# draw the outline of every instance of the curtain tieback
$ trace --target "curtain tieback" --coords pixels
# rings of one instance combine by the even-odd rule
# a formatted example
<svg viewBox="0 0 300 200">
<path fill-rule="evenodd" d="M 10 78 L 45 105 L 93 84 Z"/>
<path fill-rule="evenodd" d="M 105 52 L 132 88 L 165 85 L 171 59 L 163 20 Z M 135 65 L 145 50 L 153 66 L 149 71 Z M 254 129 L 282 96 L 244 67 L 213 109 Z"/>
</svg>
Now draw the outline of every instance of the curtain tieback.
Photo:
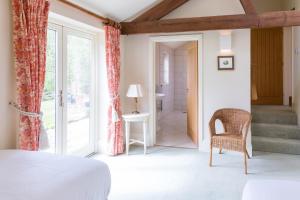
<svg viewBox="0 0 300 200">
<path fill-rule="evenodd" d="M 112 96 L 111 95 L 110 102 L 110 103 L 112 107 L 112 122 L 115 123 L 119 122 L 120 120 L 120 118 L 118 112 L 117 112 L 114 104 L 114 100 L 118 99 L 120 97 L 119 94 L 118 95 Z"/>
<path fill-rule="evenodd" d="M 21 115 L 30 117 L 34 118 L 38 118 L 40 119 L 42 118 L 42 114 L 40 113 L 30 112 L 24 111 L 19 107 L 21 106 L 19 106 L 14 102 L 9 102 L 9 106 L 10 105 L 21 114 Z"/>
</svg>

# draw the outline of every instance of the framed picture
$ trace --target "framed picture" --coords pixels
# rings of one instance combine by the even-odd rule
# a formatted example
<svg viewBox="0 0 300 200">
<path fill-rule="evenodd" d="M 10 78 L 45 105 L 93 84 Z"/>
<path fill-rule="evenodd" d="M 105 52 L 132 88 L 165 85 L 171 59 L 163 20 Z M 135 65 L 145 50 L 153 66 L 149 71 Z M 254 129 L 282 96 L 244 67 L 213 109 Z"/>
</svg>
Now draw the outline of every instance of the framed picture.
<svg viewBox="0 0 300 200">
<path fill-rule="evenodd" d="M 218 70 L 234 70 L 234 56 L 218 56 Z"/>
</svg>

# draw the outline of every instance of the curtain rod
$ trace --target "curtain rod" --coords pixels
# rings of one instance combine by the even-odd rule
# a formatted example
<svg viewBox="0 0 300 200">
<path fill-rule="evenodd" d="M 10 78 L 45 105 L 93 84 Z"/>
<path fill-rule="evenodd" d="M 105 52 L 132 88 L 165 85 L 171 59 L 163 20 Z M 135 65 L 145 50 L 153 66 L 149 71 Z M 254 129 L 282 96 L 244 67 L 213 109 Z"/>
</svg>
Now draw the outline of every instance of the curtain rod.
<svg viewBox="0 0 300 200">
<path fill-rule="evenodd" d="M 102 24 L 113 26 L 116 28 L 121 29 L 121 27 L 120 23 L 117 22 L 113 20 L 102 16 L 88 10 L 78 5 L 66 0 L 57 0 L 60 2 L 76 9 L 81 11 L 98 19 L 102 21 L 104 23 Z"/>
</svg>

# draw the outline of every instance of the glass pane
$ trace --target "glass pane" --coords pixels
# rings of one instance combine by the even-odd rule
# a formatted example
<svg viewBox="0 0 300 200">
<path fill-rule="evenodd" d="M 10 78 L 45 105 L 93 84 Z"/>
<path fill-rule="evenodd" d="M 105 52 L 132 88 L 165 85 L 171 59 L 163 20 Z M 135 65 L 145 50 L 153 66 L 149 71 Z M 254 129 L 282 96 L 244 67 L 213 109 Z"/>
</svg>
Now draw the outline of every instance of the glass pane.
<svg viewBox="0 0 300 200">
<path fill-rule="evenodd" d="M 76 36 L 69 35 L 67 39 L 67 61 L 67 115 L 67 154 L 80 154 L 90 147 L 90 107 L 91 85 L 91 81 L 92 49 L 92 41 L 88 39 Z"/>
<path fill-rule="evenodd" d="M 55 30 L 48 29 L 47 45 L 47 49 L 46 70 L 44 90 L 42 100 L 41 109 L 43 114 L 42 121 L 44 128 L 46 134 L 41 133 L 41 150 L 48 152 L 55 153 L 56 145 L 55 147 L 56 135 L 55 125 L 56 123 L 56 114 L 55 110 L 56 106 L 56 99 L 55 101 L 56 93 L 56 63 L 57 56 L 56 58 L 57 42 L 57 34 Z"/>
<path fill-rule="evenodd" d="M 164 84 L 168 85 L 169 83 L 169 55 L 165 54 L 164 57 L 164 69 L 163 73 L 164 79 Z"/>
</svg>

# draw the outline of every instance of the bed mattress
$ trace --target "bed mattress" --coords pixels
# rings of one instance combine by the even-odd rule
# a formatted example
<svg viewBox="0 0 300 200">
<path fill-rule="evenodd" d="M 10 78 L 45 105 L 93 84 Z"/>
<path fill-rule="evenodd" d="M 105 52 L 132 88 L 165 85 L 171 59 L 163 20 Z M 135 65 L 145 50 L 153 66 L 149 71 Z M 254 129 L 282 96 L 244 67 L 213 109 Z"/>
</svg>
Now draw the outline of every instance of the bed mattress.
<svg viewBox="0 0 300 200">
<path fill-rule="evenodd" d="M 106 200 L 109 194 L 111 182 L 109 169 L 106 164 L 100 161 L 89 159 L 65 156 L 60 156 L 46 153 L 11 150 L 0 150 L 0 199 L 3 200 Z"/>
<path fill-rule="evenodd" d="M 259 180 L 255 181 L 249 181 L 246 185 L 244 189 L 243 195 L 243 199 L 241 200 L 299 200 L 300 192 L 300 182 L 293 181 L 271 180 Z"/>
</svg>

